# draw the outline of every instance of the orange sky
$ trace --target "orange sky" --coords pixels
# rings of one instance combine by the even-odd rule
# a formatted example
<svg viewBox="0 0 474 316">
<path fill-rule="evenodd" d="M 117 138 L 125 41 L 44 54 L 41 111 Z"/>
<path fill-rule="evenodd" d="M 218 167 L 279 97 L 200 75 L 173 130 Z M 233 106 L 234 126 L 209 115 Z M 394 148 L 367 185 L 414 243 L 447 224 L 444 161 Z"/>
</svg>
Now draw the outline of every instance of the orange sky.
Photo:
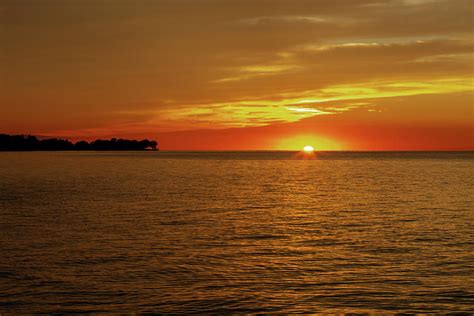
<svg viewBox="0 0 474 316">
<path fill-rule="evenodd" d="M 308 143 L 318 149 L 347 150 L 474 150 L 473 37 L 473 6 L 471 0 L 317 0 L 145 0 L 85 1 L 65 0 L 0 0 L 0 133 L 20 133 L 90 139 L 102 137 L 155 138 L 162 149 L 299 149 Z"/>
</svg>

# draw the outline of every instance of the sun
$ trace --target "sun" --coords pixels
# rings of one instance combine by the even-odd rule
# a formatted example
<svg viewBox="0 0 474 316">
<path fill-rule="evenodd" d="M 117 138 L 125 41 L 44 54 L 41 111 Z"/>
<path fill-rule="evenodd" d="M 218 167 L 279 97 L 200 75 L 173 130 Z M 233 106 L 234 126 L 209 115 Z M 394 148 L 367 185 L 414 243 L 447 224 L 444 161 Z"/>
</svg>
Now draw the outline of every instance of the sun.
<svg viewBox="0 0 474 316">
<path fill-rule="evenodd" d="M 304 152 L 308 153 L 312 153 L 314 152 L 314 148 L 311 146 L 308 145 L 304 147 L 303 150 Z"/>
</svg>

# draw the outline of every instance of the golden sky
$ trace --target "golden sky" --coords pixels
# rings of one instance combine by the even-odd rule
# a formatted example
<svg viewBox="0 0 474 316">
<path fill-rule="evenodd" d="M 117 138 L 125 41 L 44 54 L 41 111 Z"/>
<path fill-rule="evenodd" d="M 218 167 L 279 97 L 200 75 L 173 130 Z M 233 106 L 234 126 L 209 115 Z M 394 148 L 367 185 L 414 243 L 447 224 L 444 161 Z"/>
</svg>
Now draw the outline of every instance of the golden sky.
<svg viewBox="0 0 474 316">
<path fill-rule="evenodd" d="M 373 150 L 474 149 L 473 13 L 474 3 L 469 0 L 142 0 L 0 0 L 0 133 L 24 133 L 87 139 L 103 137 L 155 138 L 163 149 L 299 149 L 308 143 L 318 149 Z"/>
</svg>

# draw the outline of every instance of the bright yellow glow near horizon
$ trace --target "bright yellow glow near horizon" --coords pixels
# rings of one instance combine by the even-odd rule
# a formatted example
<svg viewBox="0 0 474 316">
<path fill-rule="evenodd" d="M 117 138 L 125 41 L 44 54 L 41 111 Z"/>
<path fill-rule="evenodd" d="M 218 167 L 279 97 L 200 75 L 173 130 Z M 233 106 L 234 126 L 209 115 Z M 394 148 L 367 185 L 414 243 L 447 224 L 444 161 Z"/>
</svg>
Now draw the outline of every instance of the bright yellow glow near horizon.
<svg viewBox="0 0 474 316">
<path fill-rule="evenodd" d="M 314 147 L 306 144 L 310 143 L 320 150 L 342 150 L 346 149 L 346 145 L 338 140 L 333 139 L 317 135 L 304 135 L 298 135 L 280 139 L 275 143 L 274 148 L 276 150 L 301 150 L 302 147 L 305 152 L 309 152 L 311 151 L 306 151 L 306 147 L 311 147 L 314 152 Z"/>
<path fill-rule="evenodd" d="M 303 151 L 307 153 L 311 153 L 314 152 L 314 147 L 313 147 L 309 145 L 305 146 L 305 148 L 304 146 Z"/>
</svg>

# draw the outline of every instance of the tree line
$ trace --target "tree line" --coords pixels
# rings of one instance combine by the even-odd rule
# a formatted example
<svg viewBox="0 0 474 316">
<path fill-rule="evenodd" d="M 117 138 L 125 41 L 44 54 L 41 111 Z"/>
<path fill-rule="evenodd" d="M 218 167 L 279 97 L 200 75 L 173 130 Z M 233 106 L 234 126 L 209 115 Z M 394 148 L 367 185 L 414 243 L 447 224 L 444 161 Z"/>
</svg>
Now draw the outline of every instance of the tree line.
<svg viewBox="0 0 474 316">
<path fill-rule="evenodd" d="M 73 143 L 68 140 L 56 138 L 46 139 L 39 139 L 35 136 L 29 135 L 14 135 L 0 134 L 0 151 L 53 151 L 76 150 L 84 150 L 103 151 L 112 150 L 116 151 L 127 150 L 134 150 L 138 151 L 145 150 L 157 150 L 157 141 L 145 139 L 140 141 L 136 140 L 118 139 L 114 138 L 107 140 L 98 139 L 92 142 L 88 142 L 83 140 Z"/>
</svg>

